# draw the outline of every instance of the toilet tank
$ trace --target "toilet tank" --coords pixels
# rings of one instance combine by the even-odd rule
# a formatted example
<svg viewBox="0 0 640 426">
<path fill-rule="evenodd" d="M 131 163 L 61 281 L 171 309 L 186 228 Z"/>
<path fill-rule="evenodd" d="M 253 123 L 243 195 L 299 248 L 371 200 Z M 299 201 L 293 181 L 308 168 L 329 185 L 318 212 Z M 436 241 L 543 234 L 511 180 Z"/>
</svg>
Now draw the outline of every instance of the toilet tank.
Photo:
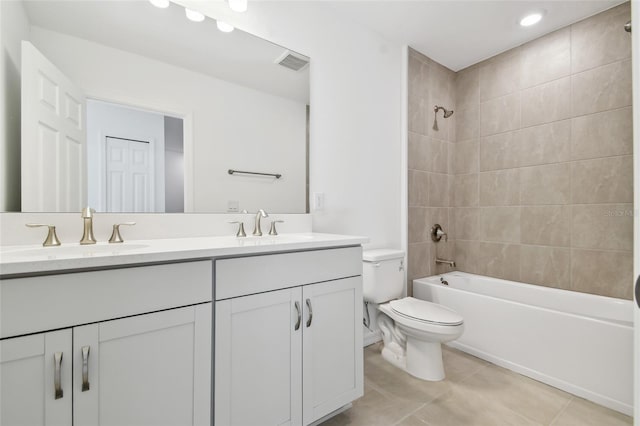
<svg viewBox="0 0 640 426">
<path fill-rule="evenodd" d="M 404 252 L 400 250 L 387 249 L 363 250 L 363 296 L 365 301 L 373 303 L 383 303 L 401 297 L 403 292 L 404 280 Z"/>
</svg>

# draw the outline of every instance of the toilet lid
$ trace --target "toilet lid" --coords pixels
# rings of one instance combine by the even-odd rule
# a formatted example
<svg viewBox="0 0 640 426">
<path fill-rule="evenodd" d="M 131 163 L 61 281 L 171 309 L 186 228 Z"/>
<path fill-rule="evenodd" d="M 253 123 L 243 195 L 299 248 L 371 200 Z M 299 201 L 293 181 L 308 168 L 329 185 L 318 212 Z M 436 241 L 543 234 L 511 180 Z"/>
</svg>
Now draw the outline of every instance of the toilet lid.
<svg viewBox="0 0 640 426">
<path fill-rule="evenodd" d="M 435 324 L 446 325 L 458 325 L 463 323 L 463 316 L 454 311 L 441 305 L 411 297 L 407 297 L 399 300 L 394 300 L 390 302 L 391 309 L 398 314 L 408 317 L 412 319 Z"/>
</svg>

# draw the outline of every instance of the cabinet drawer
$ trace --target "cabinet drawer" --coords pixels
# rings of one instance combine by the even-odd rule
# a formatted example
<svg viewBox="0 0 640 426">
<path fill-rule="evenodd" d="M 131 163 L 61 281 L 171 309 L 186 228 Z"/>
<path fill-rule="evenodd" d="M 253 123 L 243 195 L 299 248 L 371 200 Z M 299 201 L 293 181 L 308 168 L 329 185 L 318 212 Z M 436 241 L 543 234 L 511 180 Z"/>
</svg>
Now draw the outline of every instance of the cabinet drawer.
<svg viewBox="0 0 640 426">
<path fill-rule="evenodd" d="M 203 261 L 65 274 L 25 278 L 8 279 L 0 281 L 0 338 L 56 329 L 204 302 L 212 301 L 212 261 Z"/>
<path fill-rule="evenodd" d="M 281 254 L 266 255 L 216 260 L 215 299 L 219 300 L 302 285 L 360 275 L 362 274 L 362 248 L 360 246 L 336 249 L 318 250 Z"/>
</svg>

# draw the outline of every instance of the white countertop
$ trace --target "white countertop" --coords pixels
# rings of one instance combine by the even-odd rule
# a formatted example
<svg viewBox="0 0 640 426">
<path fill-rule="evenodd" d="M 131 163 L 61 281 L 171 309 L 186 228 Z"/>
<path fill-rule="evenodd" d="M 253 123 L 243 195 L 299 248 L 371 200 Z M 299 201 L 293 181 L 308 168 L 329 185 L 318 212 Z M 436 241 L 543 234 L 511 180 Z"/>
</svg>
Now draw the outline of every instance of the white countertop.
<svg viewBox="0 0 640 426">
<path fill-rule="evenodd" d="M 130 241 L 120 244 L 100 243 L 88 246 L 81 246 L 77 244 L 66 244 L 56 247 L 43 247 L 38 245 L 6 246 L 0 247 L 0 276 L 90 268 L 96 268 L 169 261 L 287 251 L 316 249 L 364 244 L 370 240 L 365 237 L 315 233 L 297 233 L 274 236 L 265 235 L 261 237 L 250 236 L 241 238 L 231 236 L 142 240 Z"/>
</svg>

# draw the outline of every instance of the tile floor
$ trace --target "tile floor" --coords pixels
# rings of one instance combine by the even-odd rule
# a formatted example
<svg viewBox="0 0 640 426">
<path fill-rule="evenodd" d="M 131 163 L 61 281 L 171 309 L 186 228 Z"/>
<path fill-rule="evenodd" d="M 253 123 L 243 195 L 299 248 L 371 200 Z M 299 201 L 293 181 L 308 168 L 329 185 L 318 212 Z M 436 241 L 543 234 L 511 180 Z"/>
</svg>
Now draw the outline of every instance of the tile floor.
<svg viewBox="0 0 640 426">
<path fill-rule="evenodd" d="M 341 426 L 345 425 L 382 426 L 462 426 L 466 425 L 489 426 L 512 425 L 516 426 L 539 425 L 568 426 L 607 426 L 632 425 L 632 418 L 608 409 L 454 349 L 443 347 L 443 355 L 447 378 L 440 382 L 421 381 L 394 367 L 380 357 L 381 343 L 365 348 L 364 357 L 365 395 L 355 402 L 352 408 L 325 422 L 322 426 Z"/>
</svg>

